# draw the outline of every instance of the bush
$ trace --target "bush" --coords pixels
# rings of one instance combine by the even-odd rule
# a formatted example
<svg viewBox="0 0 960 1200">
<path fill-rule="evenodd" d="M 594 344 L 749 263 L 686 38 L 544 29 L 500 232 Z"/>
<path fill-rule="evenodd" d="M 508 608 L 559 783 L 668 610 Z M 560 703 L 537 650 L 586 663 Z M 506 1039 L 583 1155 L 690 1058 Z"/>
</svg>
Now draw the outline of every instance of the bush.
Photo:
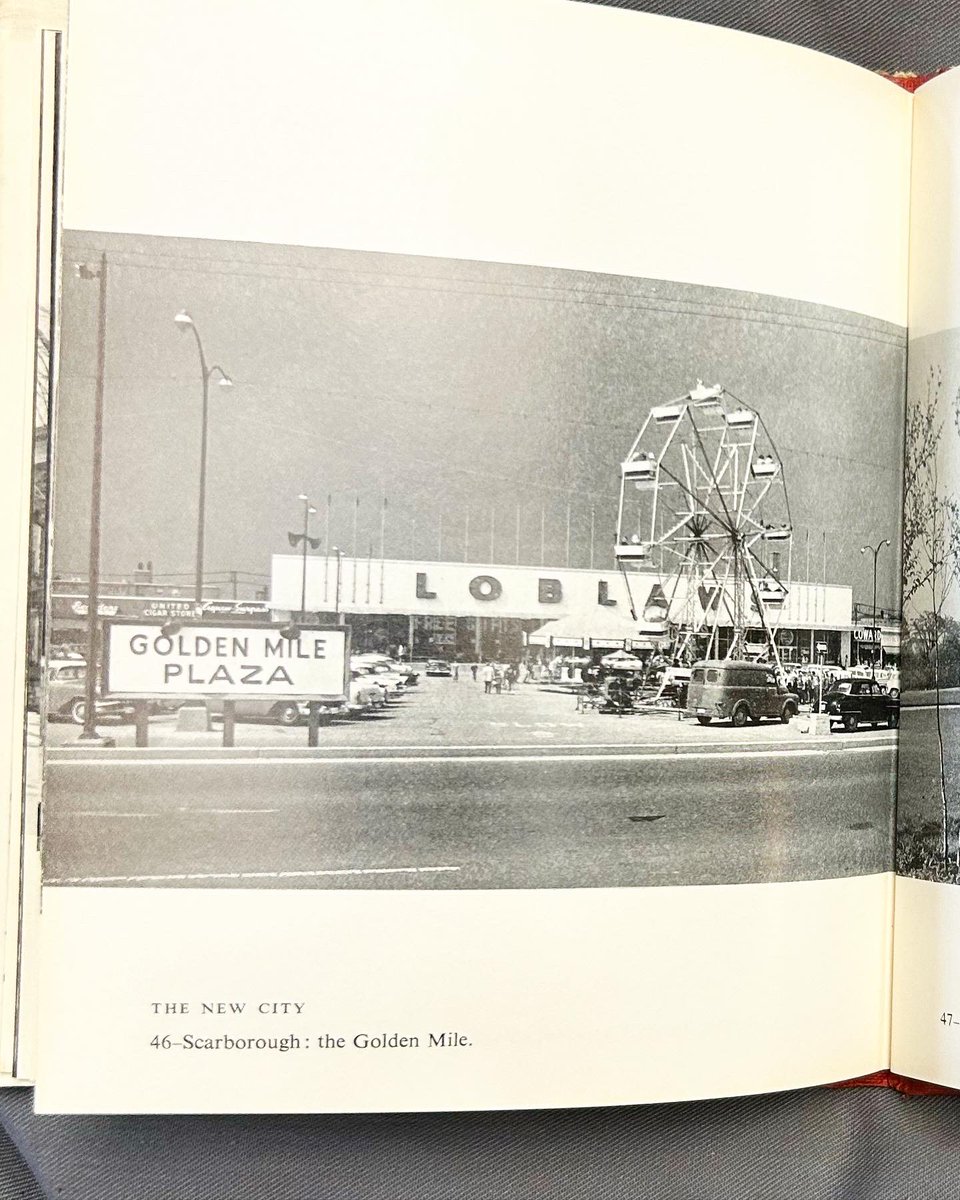
<svg viewBox="0 0 960 1200">
<path fill-rule="evenodd" d="M 896 846 L 895 867 L 896 873 L 924 880 L 955 884 L 960 883 L 960 871 L 955 855 L 944 862 L 941 848 L 942 832 L 939 822 L 928 820 L 915 825 L 898 827 Z M 956 845 L 960 826 L 957 821 L 953 821 L 948 829 L 949 844 Z"/>
</svg>

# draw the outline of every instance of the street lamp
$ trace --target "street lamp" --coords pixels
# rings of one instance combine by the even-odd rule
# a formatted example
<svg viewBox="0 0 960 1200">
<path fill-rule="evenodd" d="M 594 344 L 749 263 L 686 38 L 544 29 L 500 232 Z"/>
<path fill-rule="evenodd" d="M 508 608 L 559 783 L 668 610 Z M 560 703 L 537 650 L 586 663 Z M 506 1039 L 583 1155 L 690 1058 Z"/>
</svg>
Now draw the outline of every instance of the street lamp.
<svg viewBox="0 0 960 1200">
<path fill-rule="evenodd" d="M 303 547 L 302 560 L 302 576 L 300 618 L 302 622 L 306 615 L 306 591 L 307 559 L 308 547 L 317 550 L 320 544 L 320 538 L 309 536 L 309 519 L 311 514 L 315 514 L 317 510 L 309 504 L 309 498 L 302 493 L 297 497 L 304 505 L 303 533 L 288 532 L 288 538 L 291 546 L 295 547 L 302 542 Z"/>
<path fill-rule="evenodd" d="M 876 634 L 878 641 L 876 654 L 872 657 L 871 674 L 875 679 L 876 661 L 882 650 L 879 640 L 880 636 L 879 627 L 877 623 L 877 562 L 879 553 L 882 548 L 891 545 L 890 539 L 884 539 L 874 546 L 870 545 L 863 546 L 859 549 L 862 555 L 870 551 L 873 555 L 873 595 L 872 612 Z"/>
<path fill-rule="evenodd" d="M 87 645 L 86 656 L 84 718 L 81 740 L 99 740 L 96 725 L 96 700 L 99 663 L 99 599 L 102 475 L 103 412 L 105 359 L 107 280 L 107 257 L 104 251 L 97 269 L 85 263 L 76 265 L 77 274 L 83 280 L 99 280 L 96 384 L 95 390 L 88 579 Z"/>
<path fill-rule="evenodd" d="M 203 388 L 198 513 L 195 577 L 195 591 L 197 604 L 201 603 L 203 598 L 203 571 L 205 524 L 206 474 L 208 429 L 209 385 L 214 375 L 219 375 L 218 386 L 224 390 L 233 387 L 233 381 L 218 363 L 208 367 L 200 335 L 192 318 L 186 310 L 179 310 L 172 319 L 183 334 L 189 328 L 195 337 L 200 361 Z"/>
</svg>

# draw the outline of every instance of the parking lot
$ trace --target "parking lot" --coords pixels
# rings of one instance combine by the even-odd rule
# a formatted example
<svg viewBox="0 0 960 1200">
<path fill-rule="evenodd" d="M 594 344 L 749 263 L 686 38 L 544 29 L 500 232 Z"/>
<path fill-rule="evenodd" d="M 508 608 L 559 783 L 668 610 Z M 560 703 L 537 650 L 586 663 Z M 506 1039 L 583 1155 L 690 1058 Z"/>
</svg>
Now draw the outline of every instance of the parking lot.
<svg viewBox="0 0 960 1200">
<path fill-rule="evenodd" d="M 486 694 L 482 682 L 472 680 L 469 668 L 461 668 L 460 679 L 427 677 L 418 663 L 419 682 L 378 712 L 354 718 L 328 721 L 321 727 L 320 746 L 366 748 L 407 746 L 447 749 L 463 746 L 615 746 L 645 744 L 671 744 L 725 747 L 735 743 L 772 747 L 807 743 L 809 735 L 800 734 L 798 725 L 784 726 L 778 720 L 734 730 L 728 723 L 715 723 L 705 729 L 693 721 L 682 720 L 674 709 L 617 716 L 592 710 L 579 712 L 575 692 L 552 685 L 518 684 L 510 691 Z M 235 747 L 293 749 L 307 744 L 306 722 L 289 727 L 267 720 L 237 722 Z M 215 749 L 223 742 L 220 724 L 215 719 L 209 732 L 179 732 L 175 712 L 150 717 L 149 746 L 154 747 Z M 135 734 L 133 724 L 106 718 L 99 723 L 99 732 L 120 747 L 134 746 Z M 65 721 L 48 725 L 47 745 L 54 748 L 78 746 L 79 728 Z M 871 736 L 865 731 L 853 737 Z"/>
</svg>

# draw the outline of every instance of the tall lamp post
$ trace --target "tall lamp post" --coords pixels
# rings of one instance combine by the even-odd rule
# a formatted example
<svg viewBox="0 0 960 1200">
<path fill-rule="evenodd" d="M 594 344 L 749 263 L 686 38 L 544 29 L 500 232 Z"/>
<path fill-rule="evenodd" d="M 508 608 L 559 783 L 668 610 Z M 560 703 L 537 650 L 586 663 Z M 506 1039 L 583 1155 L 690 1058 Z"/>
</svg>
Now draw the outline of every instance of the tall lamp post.
<svg viewBox="0 0 960 1200">
<path fill-rule="evenodd" d="M 96 725 L 96 702 L 99 661 L 99 592 L 101 525 L 103 409 L 105 358 L 107 280 L 107 256 L 102 252 L 98 269 L 86 264 L 77 264 L 77 274 L 84 280 L 99 279 L 96 382 L 95 389 L 88 579 L 87 614 L 87 637 L 83 731 L 79 737 L 83 740 L 99 740 Z"/>
<path fill-rule="evenodd" d="M 302 542 L 302 569 L 301 592 L 300 621 L 304 621 L 306 614 L 306 588 L 308 548 L 318 549 L 322 540 L 318 537 L 310 537 L 309 532 L 309 521 L 311 514 L 315 514 L 317 510 L 310 505 L 308 496 L 301 493 L 298 498 L 304 504 L 303 527 L 302 533 L 288 532 L 288 538 L 291 546 L 295 547 Z"/>
<path fill-rule="evenodd" d="M 875 678 L 877 658 L 881 652 L 879 624 L 877 622 L 877 562 L 879 553 L 884 546 L 891 546 L 890 539 L 884 539 L 874 546 L 870 545 L 860 547 L 860 554 L 873 553 L 873 592 L 872 613 L 876 635 L 878 640 L 876 653 L 872 658 L 872 664 L 871 675 Z"/>
<path fill-rule="evenodd" d="M 199 333 L 191 316 L 186 310 L 181 310 L 174 315 L 175 323 L 182 333 L 189 328 L 194 335 L 199 355 L 202 379 L 202 411 L 199 490 L 195 572 L 195 595 L 198 605 L 203 600 L 203 577 L 205 522 L 206 476 L 208 432 L 209 389 L 211 379 L 218 375 L 218 386 L 222 389 L 230 389 L 234 382 L 219 364 L 208 365 Z"/>
</svg>

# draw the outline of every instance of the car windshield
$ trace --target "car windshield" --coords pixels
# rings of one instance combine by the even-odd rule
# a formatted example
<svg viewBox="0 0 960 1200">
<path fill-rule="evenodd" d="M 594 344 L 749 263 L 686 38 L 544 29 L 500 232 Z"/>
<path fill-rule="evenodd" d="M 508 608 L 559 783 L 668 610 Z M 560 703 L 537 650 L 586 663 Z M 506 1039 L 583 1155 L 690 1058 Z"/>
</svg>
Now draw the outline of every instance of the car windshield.
<svg viewBox="0 0 960 1200">
<path fill-rule="evenodd" d="M 848 694 L 852 693 L 852 681 L 845 680 L 837 683 L 834 690 L 841 693 Z"/>
<path fill-rule="evenodd" d="M 76 681 L 85 679 L 85 668 L 78 666 L 68 666 L 66 667 L 54 668 L 51 673 L 51 678 L 56 679 Z"/>
</svg>

